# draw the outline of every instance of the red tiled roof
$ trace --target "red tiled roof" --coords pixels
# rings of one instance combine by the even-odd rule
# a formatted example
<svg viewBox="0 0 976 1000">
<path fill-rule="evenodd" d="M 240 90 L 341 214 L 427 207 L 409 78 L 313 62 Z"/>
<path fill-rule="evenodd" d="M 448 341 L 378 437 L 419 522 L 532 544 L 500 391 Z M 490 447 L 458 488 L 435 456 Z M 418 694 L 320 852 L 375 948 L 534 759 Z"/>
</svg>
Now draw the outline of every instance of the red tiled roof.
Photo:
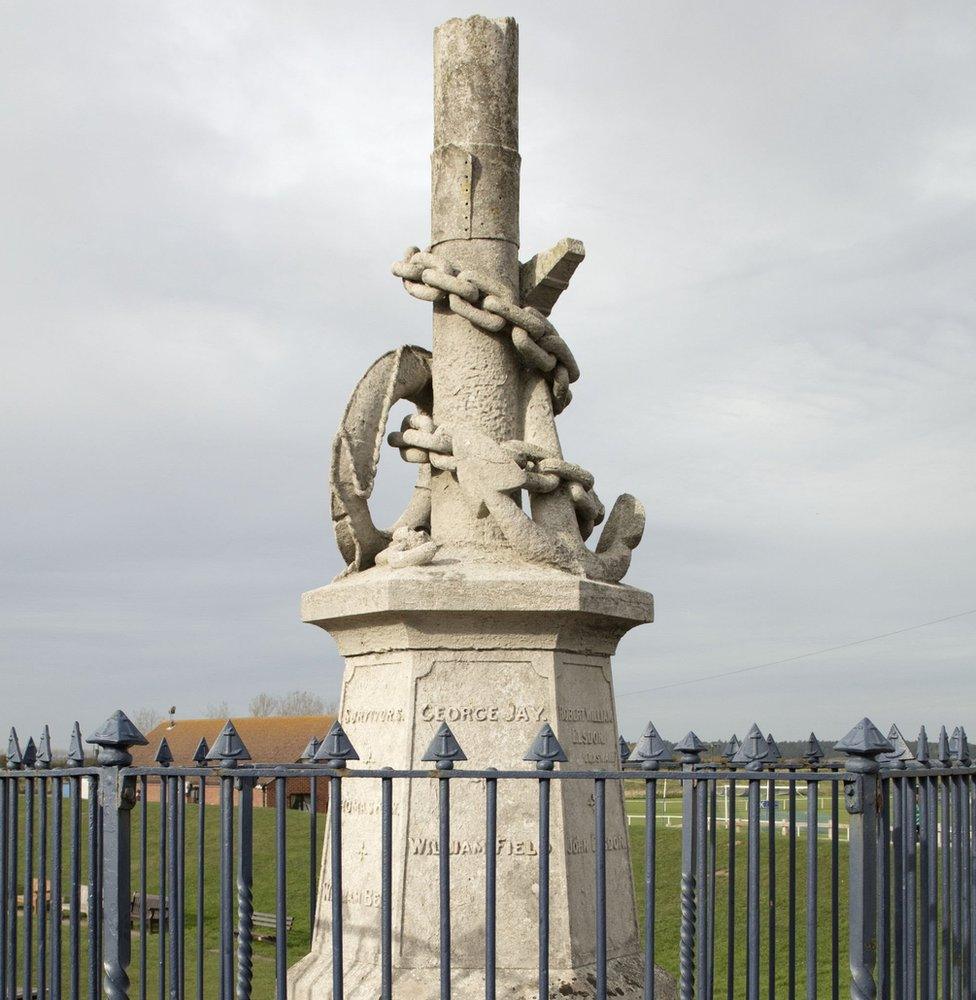
<svg viewBox="0 0 976 1000">
<path fill-rule="evenodd" d="M 334 716 L 322 715 L 318 716 L 279 716 L 235 718 L 231 720 L 248 750 L 255 764 L 284 764 L 297 762 L 312 736 L 321 740 L 335 720 Z M 160 742 L 165 737 L 172 752 L 175 766 L 193 766 L 193 756 L 202 737 L 211 747 L 227 721 L 227 719 L 194 719 L 167 721 L 160 724 L 147 734 L 148 746 L 134 747 L 131 752 L 135 766 L 152 766 Z"/>
</svg>

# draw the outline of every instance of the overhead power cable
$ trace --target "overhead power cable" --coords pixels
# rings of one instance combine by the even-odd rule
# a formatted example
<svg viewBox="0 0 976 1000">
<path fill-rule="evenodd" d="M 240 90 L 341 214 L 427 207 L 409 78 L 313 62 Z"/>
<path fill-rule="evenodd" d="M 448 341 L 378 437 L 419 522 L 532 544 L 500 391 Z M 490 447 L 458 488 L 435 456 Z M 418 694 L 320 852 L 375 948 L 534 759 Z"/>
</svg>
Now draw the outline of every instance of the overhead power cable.
<svg viewBox="0 0 976 1000">
<path fill-rule="evenodd" d="M 621 692 L 622 697 L 659 691 L 737 675 L 794 662 L 803 659 L 827 654 L 898 635 L 975 614 L 976 609 L 967 611 L 897 629 L 892 631 L 817 650 L 806 652 L 785 658 L 744 667 L 699 676 L 641 689 Z"/>
</svg>

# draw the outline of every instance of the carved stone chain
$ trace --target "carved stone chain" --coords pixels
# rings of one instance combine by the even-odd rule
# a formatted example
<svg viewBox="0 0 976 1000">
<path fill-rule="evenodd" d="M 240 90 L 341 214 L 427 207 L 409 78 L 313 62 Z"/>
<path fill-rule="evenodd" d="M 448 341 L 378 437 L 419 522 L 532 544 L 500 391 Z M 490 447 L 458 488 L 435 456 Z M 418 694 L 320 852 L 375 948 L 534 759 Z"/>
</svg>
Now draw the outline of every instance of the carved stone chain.
<svg viewBox="0 0 976 1000">
<path fill-rule="evenodd" d="M 566 483 L 571 498 L 582 538 L 586 540 L 605 517 L 605 508 L 594 490 L 594 476 L 578 465 L 547 455 L 543 449 L 521 440 L 508 440 L 500 443 L 500 447 L 525 471 L 524 490 L 536 494 L 549 493 Z M 405 416 L 400 431 L 388 435 L 388 443 L 399 450 L 404 461 L 417 464 L 429 463 L 432 467 L 441 471 L 456 472 L 457 463 L 453 455 L 453 441 L 448 428 L 437 427 L 427 414 L 415 413 Z"/>
<path fill-rule="evenodd" d="M 508 329 L 514 348 L 524 365 L 545 375 L 551 387 L 554 414 L 561 412 L 573 398 L 569 385 L 580 378 L 580 370 L 569 347 L 543 313 L 535 307 L 519 305 L 506 285 L 469 270 L 458 270 L 442 255 L 410 246 L 403 259 L 392 264 L 392 273 L 402 279 L 404 287 L 414 298 L 433 303 L 446 301 L 451 310 L 485 333 L 498 334 Z"/>
</svg>

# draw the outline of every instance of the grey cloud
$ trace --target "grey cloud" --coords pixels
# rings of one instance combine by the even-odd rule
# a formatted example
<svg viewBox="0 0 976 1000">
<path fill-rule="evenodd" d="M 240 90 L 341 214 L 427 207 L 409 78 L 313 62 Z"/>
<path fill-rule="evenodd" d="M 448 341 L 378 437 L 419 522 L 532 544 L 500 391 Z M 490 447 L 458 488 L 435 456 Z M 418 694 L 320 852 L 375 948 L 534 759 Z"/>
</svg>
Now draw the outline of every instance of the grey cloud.
<svg viewBox="0 0 976 1000">
<path fill-rule="evenodd" d="M 4 716 L 26 727 L 96 722 L 117 704 L 177 704 L 186 715 L 226 694 L 239 708 L 259 688 L 336 690 L 340 665 L 329 638 L 297 623 L 297 596 L 339 569 L 328 527 L 327 446 L 348 391 L 372 359 L 396 343 L 429 341 L 429 317 L 389 277 L 388 262 L 427 235 L 431 28 L 458 10 L 445 4 L 371 4 L 169 3 L 56 4 L 36 1 L 3 8 L 0 77 L 8 101 L 0 137 L 3 215 L 2 526 L 0 669 L 19 680 L 5 688 Z M 526 255 L 568 233 L 584 239 L 589 255 L 554 317 L 581 360 L 584 379 L 560 426 L 568 455 L 593 469 L 605 500 L 627 488 L 647 501 L 651 523 L 630 579 L 656 593 L 659 622 L 625 639 L 615 668 L 621 692 L 793 655 L 974 607 L 974 337 L 976 17 L 970 4 L 615 4 L 598 16 L 586 4 L 515 4 L 522 35 L 523 248 Z M 620 721 L 630 735 L 650 716 L 664 732 L 719 736 L 759 718 L 785 737 L 816 727 L 829 736 L 866 711 L 880 723 L 952 720 L 972 698 L 975 617 L 755 674 L 623 700 Z M 412 474 L 389 455 L 376 506 L 392 518 Z"/>
</svg>

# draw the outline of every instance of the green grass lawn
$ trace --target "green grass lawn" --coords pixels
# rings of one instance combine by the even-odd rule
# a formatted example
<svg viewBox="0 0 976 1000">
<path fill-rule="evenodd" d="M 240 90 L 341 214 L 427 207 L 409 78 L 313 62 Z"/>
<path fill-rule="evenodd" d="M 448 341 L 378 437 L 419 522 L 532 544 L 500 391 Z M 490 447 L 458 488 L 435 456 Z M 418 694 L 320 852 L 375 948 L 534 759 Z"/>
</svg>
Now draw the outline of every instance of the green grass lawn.
<svg viewBox="0 0 976 1000">
<path fill-rule="evenodd" d="M 286 862 L 287 912 L 295 921 L 288 938 L 288 965 L 292 964 L 309 951 L 309 814 L 286 810 Z M 205 806 L 204 868 L 205 892 L 202 916 L 203 936 L 204 996 L 216 996 L 219 959 L 219 854 L 218 839 L 219 807 Z M 275 905 L 275 814 L 273 809 L 254 809 L 254 910 L 273 913 Z M 196 913 L 198 805 L 186 804 L 187 843 L 185 861 L 186 895 L 186 977 L 188 996 L 195 995 L 197 922 Z M 146 950 L 146 996 L 159 996 L 159 965 L 160 935 L 154 930 L 141 940 L 137 925 L 133 927 L 132 959 L 129 971 L 132 998 L 141 996 L 142 945 Z M 253 955 L 253 996 L 262 998 L 274 996 L 275 944 L 255 941 Z M 159 805 L 147 803 L 147 895 L 159 894 Z M 137 805 L 132 814 L 132 892 L 141 891 L 140 845 L 141 835 L 141 806 Z M 70 876 L 68 868 L 69 806 L 64 802 L 62 898 L 67 902 Z M 88 884 L 87 802 L 81 802 L 82 849 L 81 866 L 83 884 Z M 85 996 L 88 944 L 88 921 L 80 920 L 81 987 Z M 65 912 L 61 934 L 64 981 L 67 985 L 69 945 L 68 916 Z M 23 893 L 24 858 L 22 845 L 19 851 L 19 893 Z M 325 819 L 319 815 L 317 855 L 320 859 Z M 23 949 L 24 913 L 18 913 L 19 949 Z M 23 846 L 24 817 L 21 802 L 20 839 Z M 35 954 L 38 915 L 33 914 Z M 50 864 L 51 843 L 47 853 Z M 22 968 L 22 954 L 17 963 Z"/>
<path fill-rule="evenodd" d="M 657 832 L 656 927 L 657 963 L 675 976 L 678 970 L 680 859 L 681 829 L 659 825 Z M 289 966 L 307 953 L 309 946 L 309 814 L 290 811 L 286 812 L 286 851 L 287 911 L 295 920 L 287 946 Z M 206 886 L 203 914 L 205 996 L 216 996 L 219 953 L 218 890 L 218 807 L 205 806 L 204 871 Z M 274 810 L 254 809 L 254 906 L 257 911 L 273 912 L 275 900 Z M 186 898 L 186 979 L 191 996 L 196 973 L 196 894 L 197 866 L 196 833 L 200 807 L 187 803 Z M 723 827 L 717 831 L 715 957 L 715 987 L 725 990 L 727 962 L 725 957 L 728 910 L 728 832 Z M 830 844 L 821 838 L 818 848 L 820 878 L 819 913 L 818 995 L 829 995 L 830 969 Z M 776 912 L 778 990 L 785 991 L 787 980 L 788 887 L 787 877 L 788 840 L 777 835 Z M 743 930 L 746 918 L 746 833 L 740 828 L 736 840 L 735 951 L 736 995 L 744 995 L 745 955 Z M 132 997 L 140 997 L 142 946 L 146 948 L 146 995 L 156 997 L 159 990 L 159 933 L 153 932 L 142 941 L 135 928 L 130 972 Z M 805 915 L 806 840 L 801 828 L 797 844 L 796 883 L 797 979 L 801 993 L 806 973 Z M 254 942 L 254 997 L 273 996 L 275 947 L 272 943 Z M 148 803 L 147 893 L 159 893 L 159 806 Z M 769 891 L 767 834 L 764 825 L 761 840 L 762 877 L 761 894 L 762 957 L 761 961 L 763 993 L 767 982 Z M 643 887 L 644 823 L 635 821 L 629 828 L 638 914 L 643 933 Z M 840 969 L 846 968 L 847 844 L 840 844 Z M 140 891 L 141 806 L 132 812 L 133 892 Z M 87 809 L 82 803 L 82 879 L 87 880 Z M 67 869 L 68 806 L 65 802 L 63 895 L 67 899 L 69 873 Z M 83 971 L 86 963 L 88 925 L 84 920 L 79 928 Z M 319 859 L 326 820 L 319 817 L 316 851 Z M 68 954 L 67 918 L 61 931 L 65 968 Z M 643 812 L 642 804 L 628 800 L 628 812 Z M 21 936 L 24 913 L 18 915 Z M 23 878 L 23 849 L 19 866 Z"/>
<path fill-rule="evenodd" d="M 676 977 L 678 973 L 680 911 L 681 829 L 657 826 L 657 876 L 655 880 L 656 909 L 655 934 L 657 964 Z M 727 941 L 729 896 L 728 831 L 720 827 L 716 832 L 716 853 L 714 959 L 716 991 L 723 993 L 727 978 Z M 831 967 L 830 842 L 821 838 L 818 843 L 818 996 L 829 996 Z M 788 838 L 776 835 L 776 972 L 777 993 L 785 995 L 788 977 L 787 946 L 789 925 L 788 888 Z M 736 837 L 734 917 L 735 941 L 734 955 L 735 995 L 745 996 L 746 954 L 745 950 L 746 902 L 746 830 L 740 827 Z M 796 979 L 798 996 L 804 994 L 807 964 L 806 945 L 806 836 L 800 831 L 796 846 Z M 768 923 L 770 910 L 767 826 L 763 824 L 761 838 L 761 883 L 760 887 L 761 925 L 760 985 L 764 996 L 768 979 L 769 949 Z M 644 933 L 644 823 L 634 823 L 628 828 L 639 922 Z M 847 844 L 839 844 L 839 969 L 847 969 Z"/>
</svg>

